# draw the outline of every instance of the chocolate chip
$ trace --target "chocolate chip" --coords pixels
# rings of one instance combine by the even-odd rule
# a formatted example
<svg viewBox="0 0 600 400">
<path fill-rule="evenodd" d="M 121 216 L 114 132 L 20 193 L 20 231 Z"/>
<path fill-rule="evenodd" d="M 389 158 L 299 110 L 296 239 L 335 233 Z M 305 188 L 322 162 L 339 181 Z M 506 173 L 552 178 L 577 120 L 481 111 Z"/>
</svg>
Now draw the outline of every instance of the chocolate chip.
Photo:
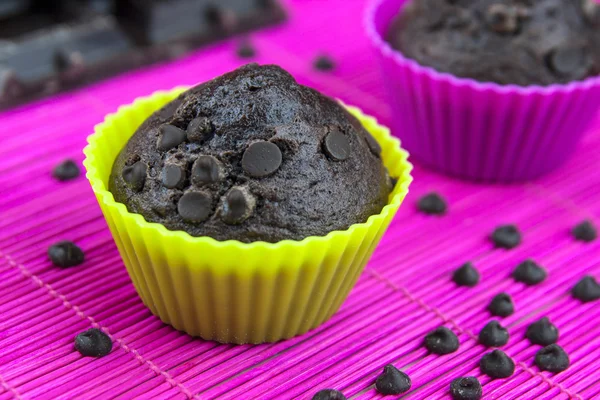
<svg viewBox="0 0 600 400">
<path fill-rule="evenodd" d="M 494 379 L 511 377 L 510 376 L 514 373 L 515 367 L 514 361 L 502 351 L 497 349 L 489 353 L 485 354 L 481 359 L 480 364 L 480 369 L 482 373 Z"/>
<path fill-rule="evenodd" d="M 517 31 L 519 27 L 518 22 L 518 16 L 513 8 L 503 4 L 496 3 L 489 6 L 486 16 L 486 21 L 491 29 L 499 33 L 513 33 Z"/>
<path fill-rule="evenodd" d="M 238 57 L 246 59 L 247 58 L 251 58 L 255 57 L 256 53 L 256 50 L 252 44 L 247 40 L 242 40 L 239 44 L 236 51 Z"/>
<path fill-rule="evenodd" d="M 389 364 L 384 367 L 384 372 L 377 377 L 375 387 L 378 392 L 385 395 L 396 395 L 408 391 L 411 387 L 412 383 L 408 375 L 401 371 L 391 364 Z"/>
<path fill-rule="evenodd" d="M 99 329 L 93 328 L 78 334 L 75 338 L 75 349 L 84 356 L 93 357 L 102 357 L 108 355 L 112 349 L 112 341 L 108 335 Z"/>
<path fill-rule="evenodd" d="M 165 166 L 162 172 L 162 182 L 163 186 L 171 189 L 181 187 L 185 181 L 186 175 L 185 169 L 182 166 L 173 164 L 165 165 Z"/>
<path fill-rule="evenodd" d="M 371 134 L 367 132 L 365 135 L 365 139 L 369 148 L 373 155 L 374 155 L 380 158 L 382 149 L 378 142 L 375 139 Z"/>
<path fill-rule="evenodd" d="M 468 262 L 453 272 L 453 276 L 452 279 L 457 285 L 461 286 L 472 287 L 476 286 L 480 279 L 479 272 L 473 267 L 472 263 Z"/>
<path fill-rule="evenodd" d="M 515 225 L 503 225 L 496 228 L 491 235 L 491 239 L 497 248 L 511 249 L 517 247 L 521 242 L 521 235 L 518 229 Z"/>
<path fill-rule="evenodd" d="M 255 206 L 255 199 L 246 188 L 240 187 L 233 187 L 226 195 L 222 205 L 222 218 L 225 223 L 232 225 L 241 223 L 251 216 Z"/>
<path fill-rule="evenodd" d="M 195 191 L 191 191 L 184 194 L 180 199 L 178 203 L 178 213 L 186 222 L 197 223 L 205 221 L 210 215 L 212 211 L 212 198 L 208 193 Z"/>
<path fill-rule="evenodd" d="M 431 215 L 442 215 L 446 213 L 447 209 L 447 204 L 443 197 L 436 193 L 432 192 L 422 197 L 418 200 L 417 206 L 418 210 L 426 214 Z"/>
<path fill-rule="evenodd" d="M 349 156 L 351 151 L 349 142 L 345 135 L 337 128 L 332 128 L 326 136 L 323 142 L 323 148 L 325 152 L 329 157 L 335 161 L 341 161 L 346 160 Z"/>
<path fill-rule="evenodd" d="M 459 341 L 457 336 L 449 329 L 445 327 L 439 327 L 433 331 L 428 333 L 425 338 L 425 348 L 432 353 L 441 355 L 448 354 L 455 352 L 459 347 Z"/>
<path fill-rule="evenodd" d="M 347 399 L 342 392 L 336 390 L 330 389 L 325 389 L 316 393 L 312 398 L 312 400 L 347 400 Z"/>
<path fill-rule="evenodd" d="M 159 127 L 159 138 L 157 144 L 157 148 L 163 151 L 167 151 L 177 146 L 185 141 L 186 137 L 186 133 L 182 130 L 172 125 L 166 124 Z"/>
<path fill-rule="evenodd" d="M 543 371 L 547 371 L 555 373 L 561 372 L 565 370 L 569 367 L 570 363 L 569 357 L 562 347 L 556 344 L 551 344 L 537 351 L 535 358 L 535 364 Z"/>
<path fill-rule="evenodd" d="M 122 171 L 122 175 L 123 179 L 130 188 L 134 191 L 138 192 L 142 190 L 144 186 L 146 178 L 147 170 L 147 166 L 143 161 L 138 161 L 132 165 L 125 167 Z"/>
<path fill-rule="evenodd" d="M 210 184 L 218 182 L 222 179 L 222 165 L 214 156 L 202 155 L 197 158 L 192 167 L 191 175 L 191 179 L 194 184 L 199 185 Z"/>
<path fill-rule="evenodd" d="M 526 336 L 532 344 L 534 344 L 546 346 L 554 343 L 558 340 L 559 334 L 557 327 L 551 323 L 547 317 L 544 317 L 539 320 L 533 323 L 528 326 L 526 332 Z"/>
<path fill-rule="evenodd" d="M 572 296 L 577 299 L 581 300 L 583 302 L 589 302 L 594 301 L 600 299 L 600 285 L 593 276 L 585 276 L 576 284 L 572 290 Z"/>
<path fill-rule="evenodd" d="M 84 262 L 85 256 L 81 248 L 71 241 L 61 241 L 50 246 L 47 252 L 49 258 L 54 265 L 63 268 L 73 267 L 81 264 Z"/>
<path fill-rule="evenodd" d="M 524 283 L 530 286 L 538 284 L 542 282 L 546 279 L 547 275 L 546 271 L 532 260 L 526 260 L 518 265 L 511 275 L 515 281 Z"/>
<path fill-rule="evenodd" d="M 589 220 L 585 220 L 577 225 L 572 229 L 572 234 L 575 239 L 581 241 L 586 242 L 590 242 L 594 241 L 597 237 L 597 231 L 593 224 Z"/>
<path fill-rule="evenodd" d="M 247 174 L 253 177 L 259 178 L 267 176 L 278 170 L 282 162 L 282 153 L 278 146 L 273 143 L 265 141 L 260 141 L 251 144 L 245 151 L 242 158 L 242 167 Z"/>
<path fill-rule="evenodd" d="M 502 317 L 506 317 L 512 315 L 514 312 L 514 305 L 511 297 L 506 293 L 499 293 L 492 299 L 488 307 L 488 309 L 492 315 Z"/>
<path fill-rule="evenodd" d="M 56 166 L 55 167 L 52 172 L 53 177 L 60 181 L 66 181 L 74 179 L 80 175 L 80 169 L 78 165 L 74 161 L 69 159 L 70 160 L 65 160 Z"/>
<path fill-rule="evenodd" d="M 334 69 L 335 68 L 335 64 L 333 60 L 329 57 L 325 55 L 320 55 L 322 56 L 317 57 L 315 61 L 314 62 L 314 67 L 316 70 L 323 71 L 330 71 Z"/>
<path fill-rule="evenodd" d="M 480 381 L 475 377 L 463 377 L 452 380 L 450 387 L 450 394 L 454 400 L 477 400 L 481 399 L 482 395 L 482 387 Z"/>
<path fill-rule="evenodd" d="M 188 141 L 192 142 L 201 143 L 206 141 L 210 139 L 214 131 L 214 127 L 209 119 L 205 117 L 198 117 L 191 120 L 187 127 L 186 133 Z"/>
<path fill-rule="evenodd" d="M 506 328 L 502 327 L 499 322 L 494 320 L 487 323 L 484 327 L 480 332 L 479 337 L 479 342 L 484 345 L 488 347 L 499 347 L 503 346 L 507 344 L 509 339 L 509 334 Z"/>
<path fill-rule="evenodd" d="M 546 55 L 546 62 L 549 69 L 556 75 L 562 77 L 570 77 L 579 78 L 584 77 L 587 73 L 589 65 L 586 52 L 581 48 L 564 46 L 553 50 Z"/>
</svg>

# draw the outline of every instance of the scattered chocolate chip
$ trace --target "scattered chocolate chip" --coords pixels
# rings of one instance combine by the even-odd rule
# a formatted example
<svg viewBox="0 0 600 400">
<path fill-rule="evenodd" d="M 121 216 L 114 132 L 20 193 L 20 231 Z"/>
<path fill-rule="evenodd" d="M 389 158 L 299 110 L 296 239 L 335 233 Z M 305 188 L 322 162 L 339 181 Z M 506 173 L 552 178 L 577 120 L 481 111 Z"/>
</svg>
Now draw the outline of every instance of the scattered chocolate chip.
<svg viewBox="0 0 600 400">
<path fill-rule="evenodd" d="M 426 214 L 431 215 L 442 215 L 446 213 L 447 209 L 447 204 L 443 197 L 436 193 L 432 192 L 422 197 L 418 200 L 417 206 L 418 210 Z"/>
<path fill-rule="evenodd" d="M 521 242 L 521 235 L 518 229 L 515 225 L 503 225 L 496 228 L 491 235 L 491 239 L 497 248 L 511 249 L 517 247 Z"/>
<path fill-rule="evenodd" d="M 335 67 L 335 63 L 330 57 L 323 55 L 318 57 L 317 58 L 314 63 L 314 67 L 316 70 L 323 71 L 330 71 L 334 69 Z"/>
<path fill-rule="evenodd" d="M 452 279 L 457 285 L 461 286 L 472 287 L 476 286 L 480 279 L 479 272 L 473 267 L 472 263 L 468 262 L 453 272 L 453 276 Z"/>
<path fill-rule="evenodd" d="M 323 142 L 323 148 L 326 154 L 332 159 L 336 161 L 342 161 L 348 158 L 350 154 L 350 144 L 348 140 L 344 134 L 337 128 L 332 128 L 326 136 Z"/>
<path fill-rule="evenodd" d="M 509 334 L 506 328 L 502 327 L 499 322 L 494 320 L 487 323 L 484 327 L 480 332 L 479 337 L 479 342 L 484 345 L 488 347 L 499 347 L 503 346 L 507 344 L 509 339 Z"/>
<path fill-rule="evenodd" d="M 191 176 L 192 183 L 199 185 L 210 184 L 218 182 L 222 179 L 222 165 L 214 156 L 202 155 L 197 158 L 192 167 Z"/>
<path fill-rule="evenodd" d="M 78 334 L 75 338 L 75 349 L 84 356 L 93 357 L 102 357 L 108 355 L 112 349 L 112 341 L 108 335 L 99 329 L 93 328 Z"/>
<path fill-rule="evenodd" d="M 492 299 L 488 307 L 488 309 L 492 315 L 502 317 L 506 317 L 512 315 L 514 312 L 514 305 L 511 297 L 506 293 L 499 293 Z"/>
<path fill-rule="evenodd" d="M 532 260 L 526 260 L 518 265 L 511 275 L 515 281 L 524 283 L 530 286 L 538 284 L 542 282 L 546 279 L 547 275 L 546 271 L 540 266 Z"/>
<path fill-rule="evenodd" d="M 486 20 L 491 29 L 499 33 L 513 33 L 517 31 L 519 27 L 518 22 L 518 16 L 513 8 L 503 4 L 496 3 L 489 6 L 486 16 Z"/>
<path fill-rule="evenodd" d="M 241 223 L 251 216 L 255 206 L 255 198 L 250 194 L 246 188 L 240 187 L 233 187 L 226 195 L 222 207 L 222 218 L 225 223 L 232 225 Z"/>
<path fill-rule="evenodd" d="M 177 146 L 185 141 L 186 137 L 186 132 L 172 125 L 166 124 L 159 127 L 159 138 L 157 144 L 157 148 L 163 151 L 167 151 Z"/>
<path fill-rule="evenodd" d="M 238 57 L 246 59 L 247 58 L 251 58 L 255 57 L 256 53 L 256 50 L 249 40 L 242 40 L 238 45 L 236 52 Z"/>
<path fill-rule="evenodd" d="M 481 399 L 482 395 L 482 387 L 480 381 L 475 377 L 463 377 L 452 380 L 450 387 L 450 394 L 454 400 L 477 400 Z"/>
<path fill-rule="evenodd" d="M 546 56 L 546 63 L 549 69 L 556 75 L 562 77 L 574 77 L 579 78 L 585 76 L 587 73 L 589 68 L 589 64 L 585 50 L 581 48 L 567 46 L 555 49 L 549 52 Z"/>
<path fill-rule="evenodd" d="M 449 329 L 445 327 L 440 327 L 427 334 L 425 338 L 425 348 L 432 353 L 441 355 L 448 354 L 455 352 L 459 347 L 459 341 L 457 335 Z"/>
<path fill-rule="evenodd" d="M 382 149 L 378 142 L 375 139 L 371 134 L 367 132 L 365 136 L 365 139 L 372 154 L 380 158 Z"/>
<path fill-rule="evenodd" d="M 575 239 L 581 241 L 586 242 L 590 242 L 594 241 L 597 237 L 597 231 L 594 225 L 589 220 L 585 220 L 575 226 L 572 230 L 572 234 Z"/>
<path fill-rule="evenodd" d="M 210 215 L 212 211 L 212 198 L 208 193 L 202 192 L 192 191 L 184 194 L 180 199 L 178 203 L 178 214 L 185 220 L 192 223 L 197 223 L 205 221 Z"/>
<path fill-rule="evenodd" d="M 510 376 L 514 373 L 515 367 L 514 361 L 502 351 L 497 349 L 486 354 L 481 358 L 480 365 L 480 369 L 482 373 L 494 379 L 511 377 Z"/>
<path fill-rule="evenodd" d="M 391 364 L 389 364 L 384 367 L 384 372 L 377 377 L 375 387 L 378 392 L 385 395 L 396 395 L 408 391 L 411 387 L 412 383 L 408 375 L 401 371 Z"/>
<path fill-rule="evenodd" d="M 66 181 L 74 179 L 80 175 L 80 169 L 78 165 L 74 161 L 69 159 L 70 160 L 65 160 L 56 166 L 55 167 L 52 172 L 53 177 L 60 181 Z"/>
<path fill-rule="evenodd" d="M 204 117 L 198 117 L 191 120 L 187 127 L 186 133 L 188 141 L 192 142 L 201 143 L 209 140 L 212 135 L 214 131 L 214 127 L 208 118 Z"/>
<path fill-rule="evenodd" d="M 85 256 L 81 248 L 71 241 L 61 241 L 50 246 L 47 252 L 50 260 L 56 266 L 63 268 L 73 267 L 81 264 L 84 262 Z"/>
<path fill-rule="evenodd" d="M 142 190 L 144 186 L 146 178 L 147 172 L 147 166 L 143 161 L 138 161 L 132 165 L 125 167 L 122 171 L 122 175 L 123 179 L 130 188 L 135 191 L 138 192 Z"/>
<path fill-rule="evenodd" d="M 181 187 L 185 180 L 186 176 L 185 170 L 182 166 L 173 164 L 165 165 L 165 166 L 162 172 L 162 185 L 170 189 Z"/>
<path fill-rule="evenodd" d="M 585 276 L 576 284 L 572 290 L 572 296 L 577 299 L 581 300 L 583 302 L 589 302 L 594 301 L 600 299 L 600 285 L 593 276 Z"/>
<path fill-rule="evenodd" d="M 247 174 L 253 177 L 258 178 L 267 176 L 278 170 L 282 162 L 282 155 L 281 151 L 277 145 L 273 143 L 265 141 L 260 141 L 251 144 L 245 151 L 242 158 L 242 167 Z"/>
<path fill-rule="evenodd" d="M 555 343 L 558 339 L 559 333 L 557 327 L 551 323 L 547 317 L 544 317 L 539 320 L 531 324 L 527 327 L 526 334 L 527 339 L 533 344 L 541 345 L 546 346 Z"/>
<path fill-rule="evenodd" d="M 547 371 L 555 373 L 561 372 L 565 370 L 569 367 L 570 363 L 569 357 L 562 347 L 556 344 L 551 344 L 541 349 L 536 353 L 535 360 L 536 365 L 543 371 Z"/>
<path fill-rule="evenodd" d="M 312 398 L 312 400 L 347 400 L 347 399 L 342 392 L 336 390 L 330 389 L 325 389 L 316 393 Z"/>
</svg>

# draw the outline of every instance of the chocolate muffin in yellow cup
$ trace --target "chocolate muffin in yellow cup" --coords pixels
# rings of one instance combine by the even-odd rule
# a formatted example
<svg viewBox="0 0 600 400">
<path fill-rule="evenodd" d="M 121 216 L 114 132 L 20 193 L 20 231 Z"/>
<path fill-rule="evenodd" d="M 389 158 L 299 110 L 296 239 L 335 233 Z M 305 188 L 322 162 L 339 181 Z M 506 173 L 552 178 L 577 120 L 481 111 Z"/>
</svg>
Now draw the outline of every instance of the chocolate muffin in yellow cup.
<svg viewBox="0 0 600 400">
<path fill-rule="evenodd" d="M 249 65 L 187 91 L 181 88 L 144 97 L 108 116 L 89 138 L 85 149 L 87 174 L 135 288 L 146 305 L 166 323 L 193 336 L 229 343 L 252 343 L 271 342 L 301 334 L 321 324 L 334 314 L 350 291 L 406 195 L 411 179 L 407 154 L 389 131 L 354 107 L 346 107 L 298 83 L 280 67 Z"/>
</svg>

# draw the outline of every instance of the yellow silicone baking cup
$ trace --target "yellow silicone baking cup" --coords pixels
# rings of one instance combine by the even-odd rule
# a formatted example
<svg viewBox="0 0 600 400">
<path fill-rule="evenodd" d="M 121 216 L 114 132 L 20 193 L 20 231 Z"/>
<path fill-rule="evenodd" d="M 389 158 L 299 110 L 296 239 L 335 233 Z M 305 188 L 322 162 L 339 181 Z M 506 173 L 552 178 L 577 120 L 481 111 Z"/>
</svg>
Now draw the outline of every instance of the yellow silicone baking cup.
<svg viewBox="0 0 600 400">
<path fill-rule="evenodd" d="M 349 111 L 360 120 L 382 147 L 382 158 L 391 175 L 399 178 L 388 203 L 378 215 L 371 216 L 366 222 L 352 225 L 346 230 L 333 232 L 321 237 L 309 237 L 299 241 L 286 240 L 276 243 L 256 242 L 218 241 L 208 237 L 193 237 L 182 231 L 170 231 L 160 224 L 147 222 L 141 215 L 130 213 L 123 204 L 117 203 L 107 188 L 112 165 L 119 152 L 141 123 L 155 111 L 179 95 L 186 88 L 177 88 L 137 99 L 132 104 L 120 107 L 116 113 L 107 116 L 104 122 L 96 126 L 84 150 L 87 175 L 133 283 L 144 304 L 164 322 L 191 335 L 227 343 L 251 343 L 272 342 L 304 333 L 329 319 L 338 309 L 350 291 L 406 195 L 412 178 L 410 174 L 412 167 L 398 140 L 390 136 L 388 129 L 379 125 L 375 119 L 364 115 L 356 108 L 348 107 Z"/>
</svg>

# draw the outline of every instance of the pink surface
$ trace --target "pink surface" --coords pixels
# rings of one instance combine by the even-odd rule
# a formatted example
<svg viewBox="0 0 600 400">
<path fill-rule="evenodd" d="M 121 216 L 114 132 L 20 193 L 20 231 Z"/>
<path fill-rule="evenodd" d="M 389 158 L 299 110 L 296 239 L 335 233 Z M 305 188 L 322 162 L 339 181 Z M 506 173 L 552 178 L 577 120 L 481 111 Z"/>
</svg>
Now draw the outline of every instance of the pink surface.
<svg viewBox="0 0 600 400">
<path fill-rule="evenodd" d="M 176 399 L 308 399 L 320 388 L 335 388 L 356 399 L 380 398 L 373 388 L 374 379 L 386 363 L 393 363 L 411 375 L 414 388 L 404 397 L 414 399 L 447 399 L 450 380 L 462 375 L 480 376 L 487 399 L 600 398 L 600 374 L 596 365 L 600 354 L 600 303 L 582 304 L 568 296 L 569 290 L 584 273 L 600 277 L 600 241 L 589 244 L 576 243 L 569 235 L 570 228 L 585 217 L 600 223 L 600 119 L 591 129 L 566 165 L 544 179 L 518 186 L 482 186 L 442 177 L 416 165 L 414 186 L 406 202 L 348 300 L 330 322 L 305 335 L 280 343 L 255 346 L 230 346 L 194 339 L 178 332 L 154 318 L 137 297 L 85 178 L 66 183 L 54 182 L 49 173 L 54 165 L 68 156 L 80 162 L 86 137 L 105 114 L 143 94 L 209 79 L 242 63 L 234 57 L 234 44 L 229 42 L 205 50 L 176 63 L 150 68 L 0 115 L 0 399 L 145 398 Z M 299 81 L 356 105 L 388 124 L 392 116 L 383 96 L 383 84 L 360 25 L 365 3 L 359 1 L 329 0 L 325 9 L 321 0 L 290 0 L 291 21 L 284 27 L 270 29 L 254 36 L 260 63 L 277 62 L 289 70 Z M 517 312 L 503 321 L 512 335 L 504 350 L 517 361 L 514 377 L 494 382 L 480 375 L 477 364 L 485 349 L 475 341 L 478 331 L 490 318 L 485 308 L 490 299 L 502 290 L 514 296 Z M 537 347 L 522 339 L 526 325 L 546 314 L 562 333 L 559 342 L 571 356 L 572 367 L 557 375 L 540 372 L 532 363 Z M 83 358 L 73 350 L 74 335 L 94 325 L 111 334 L 115 344 L 112 354 L 100 359 Z M 425 333 L 443 324 L 458 332 L 462 345 L 458 352 L 444 357 L 428 355 L 421 345 Z M 86 252 L 86 263 L 63 271 L 51 265 L 45 255 L 47 247 L 58 240 L 75 240 Z M 539 286 L 528 288 L 509 279 L 510 271 L 525 258 L 534 258 L 549 270 L 549 279 Z M 486 237 L 500 223 L 517 223 L 524 233 L 524 243 L 514 251 L 494 250 Z M 416 198 L 434 189 L 449 198 L 450 214 L 441 218 L 423 216 L 415 211 Z M 450 280 L 452 270 L 470 259 L 482 273 L 481 284 L 472 289 L 457 288 Z M 311 60 L 323 51 L 333 56 L 340 66 L 334 73 L 312 72 Z"/>
</svg>

